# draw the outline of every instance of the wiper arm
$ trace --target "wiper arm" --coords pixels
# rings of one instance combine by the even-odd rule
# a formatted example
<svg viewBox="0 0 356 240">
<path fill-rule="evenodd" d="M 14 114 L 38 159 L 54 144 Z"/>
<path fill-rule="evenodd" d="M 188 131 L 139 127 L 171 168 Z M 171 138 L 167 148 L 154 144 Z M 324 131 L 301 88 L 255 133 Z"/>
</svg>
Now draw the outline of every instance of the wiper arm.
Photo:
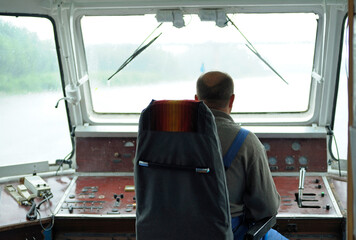
<svg viewBox="0 0 356 240">
<path fill-rule="evenodd" d="M 136 57 L 141 53 L 148 47 L 156 40 L 160 37 L 162 33 L 161 33 L 154 38 L 148 43 L 146 45 L 142 46 L 147 39 L 152 35 L 155 30 L 159 28 L 162 24 L 161 22 L 154 30 L 139 46 L 130 57 L 127 58 L 124 62 L 118 69 L 115 73 L 110 76 L 107 80 L 109 80 L 112 78 L 119 72 L 123 69 Z"/>
<path fill-rule="evenodd" d="M 261 56 L 257 50 L 253 45 L 245 36 L 240 30 L 228 16 L 226 16 L 228 20 L 239 32 L 242 36 L 247 42 L 246 47 L 252 52 L 265 64 L 282 80 L 287 84 L 289 84 L 288 83 L 265 59 Z"/>
<path fill-rule="evenodd" d="M 252 52 L 264 63 L 279 77 L 287 84 L 289 83 L 273 68 L 258 52 L 253 50 L 249 45 L 245 44 L 251 51 Z"/>
</svg>

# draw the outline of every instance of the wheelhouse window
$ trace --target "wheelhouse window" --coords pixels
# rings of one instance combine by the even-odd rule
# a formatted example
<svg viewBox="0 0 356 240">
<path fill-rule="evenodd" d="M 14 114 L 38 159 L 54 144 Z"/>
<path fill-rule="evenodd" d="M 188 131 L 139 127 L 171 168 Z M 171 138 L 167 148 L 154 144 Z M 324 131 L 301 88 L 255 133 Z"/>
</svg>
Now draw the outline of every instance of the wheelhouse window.
<svg viewBox="0 0 356 240">
<path fill-rule="evenodd" d="M 130 16 L 82 16 L 81 25 L 87 61 L 93 112 L 100 114 L 111 113 L 140 113 L 152 99 L 193 99 L 195 92 L 195 82 L 202 73 L 214 70 L 224 71 L 231 75 L 235 82 L 235 97 L 234 113 L 302 113 L 308 111 L 310 104 L 311 76 L 313 68 L 314 49 L 316 38 L 318 14 L 310 13 L 287 13 L 249 14 L 227 14 L 229 20 L 224 27 L 218 27 L 216 21 L 205 21 L 201 14 L 183 14 L 183 26 L 170 22 L 160 21 L 160 16 L 153 14 Z"/>
<path fill-rule="evenodd" d="M 59 67 L 55 44 L 53 25 L 48 19 L 37 17 L 26 17 L 0 16 L 0 130 L 1 134 L 0 139 L 0 166 L 14 165 L 26 163 L 49 161 L 50 165 L 58 159 L 63 159 L 72 149 L 66 112 L 64 103 L 62 101 L 56 109 L 55 107 L 57 100 L 63 97 Z"/>
</svg>

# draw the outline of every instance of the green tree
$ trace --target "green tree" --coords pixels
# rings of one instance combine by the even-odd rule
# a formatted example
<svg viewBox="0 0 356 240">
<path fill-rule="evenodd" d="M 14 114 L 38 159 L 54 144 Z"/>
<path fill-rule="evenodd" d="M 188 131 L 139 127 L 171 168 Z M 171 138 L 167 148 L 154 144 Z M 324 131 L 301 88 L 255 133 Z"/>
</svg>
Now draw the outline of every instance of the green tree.
<svg viewBox="0 0 356 240">
<path fill-rule="evenodd" d="M 18 27 L 4 21 L 0 21 L 0 92 L 9 94 L 16 93 L 46 91 L 60 88 L 60 85 L 58 62 L 53 41 L 44 41 L 39 39 L 36 33 L 31 32 L 24 28 Z"/>
</svg>

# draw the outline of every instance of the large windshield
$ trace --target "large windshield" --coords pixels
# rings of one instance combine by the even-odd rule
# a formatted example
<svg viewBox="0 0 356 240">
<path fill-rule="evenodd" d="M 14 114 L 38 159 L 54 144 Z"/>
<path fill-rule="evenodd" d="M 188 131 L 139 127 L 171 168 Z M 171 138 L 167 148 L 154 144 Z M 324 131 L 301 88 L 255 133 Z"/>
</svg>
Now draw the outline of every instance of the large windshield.
<svg viewBox="0 0 356 240">
<path fill-rule="evenodd" d="M 125 16 L 84 16 L 81 21 L 82 30 L 87 60 L 93 111 L 99 113 L 139 113 L 153 99 L 193 99 L 195 92 L 195 82 L 202 73 L 213 70 L 225 71 L 232 76 L 235 82 L 235 104 L 232 112 L 241 113 L 280 113 L 303 112 L 308 111 L 318 15 L 311 13 L 286 13 L 270 14 L 227 14 L 231 21 L 224 27 L 217 27 L 215 21 L 202 21 L 198 15 L 191 14 L 183 16 L 185 27 L 175 28 L 171 22 L 165 22 L 160 26 L 155 15 Z M 112 78 L 108 80 L 135 51 L 158 36 L 160 36 Z"/>
</svg>

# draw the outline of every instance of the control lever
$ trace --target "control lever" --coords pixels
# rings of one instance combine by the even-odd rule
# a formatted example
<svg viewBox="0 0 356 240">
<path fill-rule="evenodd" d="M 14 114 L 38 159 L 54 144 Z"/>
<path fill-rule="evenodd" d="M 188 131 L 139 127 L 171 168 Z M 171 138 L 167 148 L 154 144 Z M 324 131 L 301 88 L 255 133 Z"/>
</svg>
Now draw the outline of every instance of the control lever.
<svg viewBox="0 0 356 240">
<path fill-rule="evenodd" d="M 320 206 L 318 205 L 303 205 L 303 201 L 314 202 L 318 202 L 318 200 L 314 199 L 303 199 L 303 196 L 314 197 L 317 195 L 314 193 L 303 193 L 304 189 L 304 184 L 305 180 L 306 170 L 303 166 L 300 170 L 299 178 L 299 182 L 298 193 L 295 193 L 296 200 L 299 208 L 320 208 Z"/>
<path fill-rule="evenodd" d="M 304 167 L 303 166 L 300 170 L 299 177 L 299 181 L 298 196 L 297 203 L 298 201 L 298 205 L 301 209 L 302 205 L 302 200 L 304 187 L 304 183 L 306 171 Z"/>
</svg>

